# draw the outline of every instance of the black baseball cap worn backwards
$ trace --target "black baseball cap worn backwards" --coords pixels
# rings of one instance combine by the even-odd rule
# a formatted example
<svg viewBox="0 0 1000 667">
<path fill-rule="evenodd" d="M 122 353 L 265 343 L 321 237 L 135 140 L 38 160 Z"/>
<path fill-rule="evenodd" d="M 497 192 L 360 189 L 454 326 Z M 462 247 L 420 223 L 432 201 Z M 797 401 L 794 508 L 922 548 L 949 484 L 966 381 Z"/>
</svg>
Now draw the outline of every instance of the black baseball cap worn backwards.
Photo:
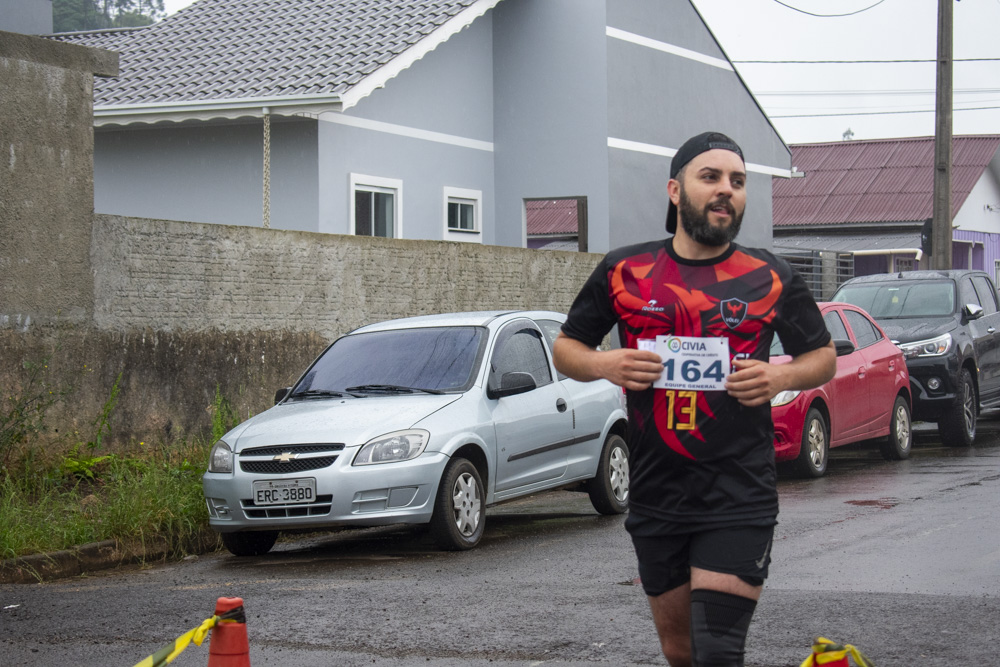
<svg viewBox="0 0 1000 667">
<path fill-rule="evenodd" d="M 679 171 L 693 159 L 702 153 L 715 149 L 722 149 L 734 152 L 745 162 L 742 151 L 735 141 L 720 132 L 705 132 L 689 139 L 680 147 L 672 160 L 670 170 L 670 179 L 675 179 Z M 666 230 L 672 234 L 676 233 L 677 223 L 677 210 L 674 204 L 670 201 L 666 221 Z"/>
</svg>

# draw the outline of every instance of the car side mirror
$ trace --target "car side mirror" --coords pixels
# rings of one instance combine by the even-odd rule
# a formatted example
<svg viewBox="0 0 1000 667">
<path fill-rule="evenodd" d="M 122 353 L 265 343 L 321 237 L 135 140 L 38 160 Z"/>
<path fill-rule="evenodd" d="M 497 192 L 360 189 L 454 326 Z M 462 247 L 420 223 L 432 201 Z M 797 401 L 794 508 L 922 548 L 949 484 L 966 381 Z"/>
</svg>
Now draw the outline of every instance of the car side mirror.
<svg viewBox="0 0 1000 667">
<path fill-rule="evenodd" d="M 274 399 L 274 404 L 276 405 L 284 399 L 291 392 L 291 387 L 287 387 L 279 389 L 275 392 Z"/>
<path fill-rule="evenodd" d="M 496 388 L 492 387 L 488 388 L 488 398 L 495 399 L 528 392 L 534 390 L 537 386 L 533 377 L 530 373 L 514 371 L 502 374 L 500 387 Z"/>
<path fill-rule="evenodd" d="M 836 357 L 845 356 L 854 352 L 856 348 L 850 340 L 844 339 L 834 339 L 834 343 L 836 351 Z"/>
<path fill-rule="evenodd" d="M 980 305 L 971 303 L 964 305 L 963 310 L 965 315 L 968 320 L 974 320 L 982 318 L 985 311 Z"/>
</svg>

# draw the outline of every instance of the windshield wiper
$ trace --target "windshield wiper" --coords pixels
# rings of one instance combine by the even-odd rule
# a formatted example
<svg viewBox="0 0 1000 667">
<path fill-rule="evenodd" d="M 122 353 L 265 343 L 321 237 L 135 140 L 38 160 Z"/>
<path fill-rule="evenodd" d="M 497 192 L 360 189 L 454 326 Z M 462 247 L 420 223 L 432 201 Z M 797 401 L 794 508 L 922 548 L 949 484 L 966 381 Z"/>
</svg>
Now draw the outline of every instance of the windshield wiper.
<svg viewBox="0 0 1000 667">
<path fill-rule="evenodd" d="M 376 392 L 409 393 L 422 392 L 436 395 L 446 393 L 440 390 L 387 384 L 365 384 L 346 388 L 345 391 Z"/>
<path fill-rule="evenodd" d="M 341 392 L 329 390 L 306 390 L 290 394 L 289 398 L 300 398 L 323 397 L 328 397 L 341 398 L 346 396 L 347 394 Z"/>
</svg>

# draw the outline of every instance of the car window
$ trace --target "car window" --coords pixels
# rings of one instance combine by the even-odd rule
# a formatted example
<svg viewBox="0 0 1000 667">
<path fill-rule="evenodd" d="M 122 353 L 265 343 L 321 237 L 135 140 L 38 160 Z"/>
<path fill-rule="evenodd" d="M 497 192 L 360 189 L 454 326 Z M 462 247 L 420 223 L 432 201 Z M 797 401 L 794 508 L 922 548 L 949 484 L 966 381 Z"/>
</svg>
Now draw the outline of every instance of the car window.
<svg viewBox="0 0 1000 667">
<path fill-rule="evenodd" d="M 973 284 L 979 297 L 979 302 L 984 309 L 986 315 L 990 315 L 998 312 L 996 292 L 988 279 L 985 276 L 977 275 L 972 277 Z"/>
<path fill-rule="evenodd" d="M 955 285 L 951 280 L 933 281 L 928 280 L 917 282 L 897 282 L 873 284 L 843 285 L 832 300 L 848 303 L 860 307 L 877 320 L 884 318 L 907 318 L 929 316 L 946 316 L 955 313 Z"/>
<path fill-rule="evenodd" d="M 850 337 L 839 313 L 835 311 L 830 311 L 825 314 L 823 319 L 832 338 L 836 340 L 846 340 L 850 341 Z"/>
<path fill-rule="evenodd" d="M 525 321 L 510 324 L 498 335 L 496 348 L 491 359 L 490 386 L 499 388 L 502 375 L 511 372 L 523 372 L 530 373 L 534 379 L 536 386 L 542 386 L 553 382 L 547 357 L 542 340 L 542 333 Z"/>
<path fill-rule="evenodd" d="M 851 329 L 854 333 L 858 348 L 865 348 L 875 343 L 883 337 L 877 328 L 862 314 L 856 311 L 850 310 L 845 310 L 844 314 Z"/>
<path fill-rule="evenodd" d="M 354 334 L 340 338 L 321 355 L 295 388 L 294 393 L 312 390 L 342 391 L 348 387 L 372 384 L 395 385 L 445 391 L 460 391 L 468 389 L 475 380 L 486 339 L 486 330 L 480 327 L 438 327 L 405 329 Z"/>
<path fill-rule="evenodd" d="M 979 297 L 974 288 L 970 277 L 964 277 L 959 281 L 960 304 L 962 306 L 969 304 L 981 305 Z"/>
<path fill-rule="evenodd" d="M 556 338 L 561 330 L 562 323 L 554 320 L 538 319 L 536 322 L 543 334 L 549 347 L 550 353 L 554 353 L 554 342 Z M 567 376 L 557 370 L 557 376 L 560 381 L 567 379 Z"/>
</svg>

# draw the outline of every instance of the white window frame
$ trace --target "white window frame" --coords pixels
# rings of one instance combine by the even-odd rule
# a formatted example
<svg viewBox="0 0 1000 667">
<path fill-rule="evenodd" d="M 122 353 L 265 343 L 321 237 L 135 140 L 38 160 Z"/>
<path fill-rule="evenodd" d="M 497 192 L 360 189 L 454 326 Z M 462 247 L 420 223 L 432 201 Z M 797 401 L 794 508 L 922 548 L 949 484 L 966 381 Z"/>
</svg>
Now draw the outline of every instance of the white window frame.
<svg viewBox="0 0 1000 667">
<path fill-rule="evenodd" d="M 403 180 L 352 173 L 349 180 L 349 196 L 348 235 L 355 235 L 355 216 L 356 210 L 355 201 L 356 191 L 392 193 L 394 198 L 393 215 L 393 238 L 403 238 L 403 217 L 402 213 L 403 195 Z"/>
<path fill-rule="evenodd" d="M 482 243 L 482 191 L 444 186 L 443 191 L 443 218 L 444 240 L 463 242 Z M 453 202 L 467 204 L 471 203 L 474 209 L 473 216 L 474 230 L 451 229 L 448 225 L 448 205 Z"/>
</svg>

